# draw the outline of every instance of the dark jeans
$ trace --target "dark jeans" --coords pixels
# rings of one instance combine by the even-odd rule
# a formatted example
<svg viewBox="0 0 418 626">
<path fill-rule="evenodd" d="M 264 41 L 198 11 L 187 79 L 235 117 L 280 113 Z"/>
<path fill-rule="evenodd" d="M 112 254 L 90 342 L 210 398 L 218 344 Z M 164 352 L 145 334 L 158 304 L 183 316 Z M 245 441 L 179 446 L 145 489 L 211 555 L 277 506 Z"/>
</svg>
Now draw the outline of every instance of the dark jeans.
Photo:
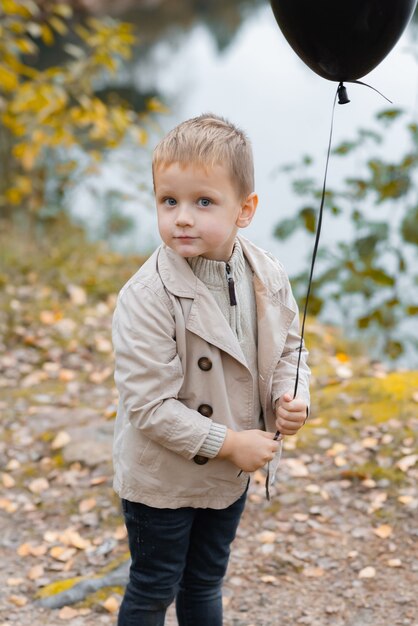
<svg viewBox="0 0 418 626">
<path fill-rule="evenodd" d="M 234 538 L 245 503 L 246 492 L 238 500 L 228 507 L 220 510 L 197 508 L 159 509 L 122 499 L 122 506 L 126 523 L 132 560 L 130 576 L 118 617 L 118 626 L 163 626 L 167 609 L 175 597 L 178 622 L 180 626 L 222 626 L 222 583 L 227 567 L 230 551 L 230 545 Z"/>
</svg>

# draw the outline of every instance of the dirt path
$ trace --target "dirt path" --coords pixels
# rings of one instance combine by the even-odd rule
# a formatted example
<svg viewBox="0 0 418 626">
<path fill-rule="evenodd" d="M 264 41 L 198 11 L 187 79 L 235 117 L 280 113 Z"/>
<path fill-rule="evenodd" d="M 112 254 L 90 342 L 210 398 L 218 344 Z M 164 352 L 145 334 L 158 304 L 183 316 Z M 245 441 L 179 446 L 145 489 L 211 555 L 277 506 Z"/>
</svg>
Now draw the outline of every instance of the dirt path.
<svg viewBox="0 0 418 626">
<path fill-rule="evenodd" d="M 336 334 L 318 326 L 310 326 L 311 363 L 313 367 L 313 417 L 298 437 L 287 440 L 276 491 L 270 503 L 265 500 L 262 472 L 256 473 L 251 483 L 247 506 L 234 546 L 225 587 L 225 626 L 293 626 L 300 623 L 318 626 L 418 626 L 418 494 L 417 490 L 418 372 L 387 372 L 361 356 L 350 357 Z M 112 358 L 109 331 L 113 300 L 90 303 L 83 290 L 73 290 L 66 309 L 50 303 L 52 292 L 33 286 L 8 290 L 8 301 L 0 318 L 0 329 L 4 329 L 4 349 L 0 359 L 1 468 L 0 523 L 0 625 L 37 626 L 94 626 L 114 624 L 123 588 L 104 588 L 75 605 L 52 610 L 39 607 L 39 595 L 55 595 L 74 583 L 74 578 L 101 575 L 127 558 L 127 543 L 118 501 L 111 488 L 111 443 L 116 397 L 112 381 Z M 172 608 L 167 619 L 168 626 L 176 624 Z"/>
</svg>

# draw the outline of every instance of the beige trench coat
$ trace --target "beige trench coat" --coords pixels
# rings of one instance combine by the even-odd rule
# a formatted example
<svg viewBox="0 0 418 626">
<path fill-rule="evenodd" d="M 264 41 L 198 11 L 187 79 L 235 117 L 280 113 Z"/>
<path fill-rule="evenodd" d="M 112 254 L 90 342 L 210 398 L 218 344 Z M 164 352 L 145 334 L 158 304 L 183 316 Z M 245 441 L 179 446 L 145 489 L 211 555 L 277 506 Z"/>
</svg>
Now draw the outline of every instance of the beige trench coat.
<svg viewBox="0 0 418 626">
<path fill-rule="evenodd" d="M 249 477 L 229 461 L 215 458 L 200 466 L 193 461 L 208 433 L 212 419 L 234 430 L 258 428 L 259 416 L 252 414 L 252 385 L 258 385 L 266 430 L 275 432 L 274 402 L 285 392 L 293 390 L 300 338 L 298 312 L 287 277 L 282 267 L 272 256 L 240 236 L 243 251 L 253 271 L 258 324 L 258 372 L 250 372 L 236 337 L 206 286 L 194 275 L 186 260 L 162 244 L 122 289 L 119 295 L 113 321 L 113 339 L 115 354 L 115 380 L 120 396 L 115 428 L 114 447 L 114 487 L 120 497 L 159 508 L 198 507 L 224 508 L 236 500 L 244 491 Z M 307 353 L 302 354 L 298 395 L 309 403 Z"/>
</svg>

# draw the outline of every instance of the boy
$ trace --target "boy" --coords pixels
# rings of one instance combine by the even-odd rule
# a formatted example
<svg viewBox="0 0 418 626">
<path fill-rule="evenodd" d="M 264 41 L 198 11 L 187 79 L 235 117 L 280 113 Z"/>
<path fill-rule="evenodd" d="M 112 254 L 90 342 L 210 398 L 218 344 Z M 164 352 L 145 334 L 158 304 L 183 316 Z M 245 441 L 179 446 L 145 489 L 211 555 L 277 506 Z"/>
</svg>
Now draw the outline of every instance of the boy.
<svg viewBox="0 0 418 626">
<path fill-rule="evenodd" d="M 298 398 L 292 396 L 299 350 L 298 313 L 285 272 L 275 259 L 236 233 L 250 224 L 257 208 L 251 146 L 244 133 L 220 117 L 210 114 L 186 121 L 171 131 L 156 147 L 153 157 L 153 175 L 159 230 L 163 243 L 121 290 L 114 317 L 115 379 L 120 395 L 114 442 L 115 491 L 121 496 L 132 559 L 130 578 L 119 614 L 118 626 L 162 626 L 168 605 L 175 598 L 179 626 L 222 626 L 222 581 L 245 500 L 250 473 L 272 460 L 280 444 L 273 437 L 277 428 L 282 435 L 294 435 L 306 420 L 309 399 L 306 351 L 302 353 Z"/>
</svg>

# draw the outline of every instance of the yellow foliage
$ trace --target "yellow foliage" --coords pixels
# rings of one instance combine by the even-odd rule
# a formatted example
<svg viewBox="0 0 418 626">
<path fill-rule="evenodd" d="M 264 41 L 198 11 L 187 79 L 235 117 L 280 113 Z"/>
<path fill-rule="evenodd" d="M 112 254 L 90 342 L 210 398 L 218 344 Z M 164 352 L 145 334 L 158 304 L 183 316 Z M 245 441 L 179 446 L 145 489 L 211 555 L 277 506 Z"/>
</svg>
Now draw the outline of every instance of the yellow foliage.
<svg viewBox="0 0 418 626">
<path fill-rule="evenodd" d="M 47 45 L 54 44 L 54 32 L 64 36 L 70 28 L 69 20 L 73 14 L 72 8 L 64 2 L 46 4 L 42 12 L 33 0 L 0 0 L 0 93 L 3 103 L 0 122 L 8 133 L 12 158 L 9 163 L 9 172 L 3 181 L 9 181 L 9 187 L 0 182 L 0 201 L 22 205 L 30 195 L 30 205 L 33 209 L 44 197 L 42 186 L 46 184 L 45 165 L 47 158 L 49 171 L 52 163 L 56 162 L 56 176 L 68 184 L 75 165 L 69 157 L 70 168 L 64 169 L 62 153 L 54 152 L 61 147 L 79 146 L 96 163 L 101 160 L 103 151 L 117 147 L 127 134 L 141 144 L 146 143 L 147 135 L 143 127 L 144 117 L 120 103 L 106 104 L 94 95 L 94 85 L 106 74 L 114 74 L 118 69 L 122 59 L 129 59 L 136 39 L 131 25 L 109 19 L 91 18 L 73 29 L 82 41 L 81 46 L 68 43 L 65 48 L 72 58 L 64 65 L 38 70 L 25 64 L 21 55 L 37 53 L 37 39 Z M 165 110 L 156 100 L 151 100 L 148 109 L 151 113 Z M 33 184 L 28 184 L 27 172 L 31 172 Z M 59 154 L 59 158 L 51 158 L 51 153 Z"/>
<path fill-rule="evenodd" d="M 10 92 L 14 90 L 18 87 L 19 83 L 19 79 L 17 75 L 12 71 L 6 67 L 2 63 L 0 66 L 0 83 L 3 89 Z"/>
</svg>

